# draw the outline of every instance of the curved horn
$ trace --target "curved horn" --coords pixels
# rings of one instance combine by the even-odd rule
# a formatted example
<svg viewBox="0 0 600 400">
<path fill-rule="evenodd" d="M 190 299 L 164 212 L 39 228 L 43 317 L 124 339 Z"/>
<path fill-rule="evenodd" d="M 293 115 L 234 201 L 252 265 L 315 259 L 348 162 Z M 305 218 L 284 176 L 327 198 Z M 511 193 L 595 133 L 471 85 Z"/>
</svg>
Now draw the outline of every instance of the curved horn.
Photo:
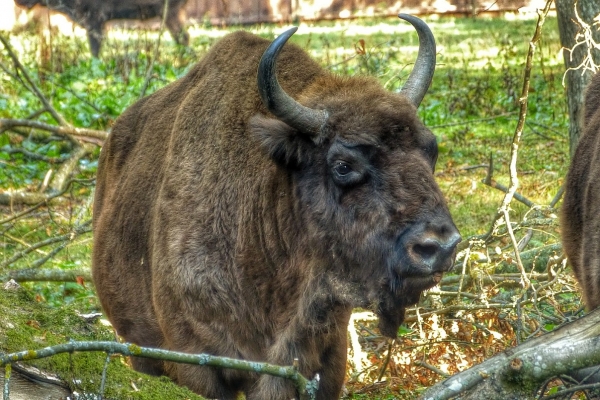
<svg viewBox="0 0 600 400">
<path fill-rule="evenodd" d="M 276 60 L 283 46 L 286 42 L 296 31 L 298 27 L 294 27 L 283 33 L 270 44 L 263 54 L 259 63 L 257 80 L 259 93 L 263 103 L 271 113 L 292 127 L 311 135 L 317 135 L 328 118 L 325 110 L 314 110 L 304 106 L 299 103 L 292 98 L 282 89 L 277 80 L 276 73 Z"/>
<path fill-rule="evenodd" d="M 413 104 L 418 107 L 425 95 L 431 83 L 435 69 L 436 57 L 436 48 L 435 39 L 431 31 L 425 22 L 418 18 L 407 14 L 399 14 L 398 17 L 412 24 L 419 36 L 419 47 L 417 59 L 411 72 L 400 93 L 408 97 Z"/>
</svg>

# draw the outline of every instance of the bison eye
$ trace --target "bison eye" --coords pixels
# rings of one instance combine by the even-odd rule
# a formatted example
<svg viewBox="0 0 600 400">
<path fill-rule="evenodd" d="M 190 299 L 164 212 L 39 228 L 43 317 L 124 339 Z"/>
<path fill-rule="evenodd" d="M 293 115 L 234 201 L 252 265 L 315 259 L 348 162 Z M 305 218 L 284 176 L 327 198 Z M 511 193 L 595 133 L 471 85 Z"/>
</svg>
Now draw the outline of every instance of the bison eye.
<svg viewBox="0 0 600 400">
<path fill-rule="evenodd" d="M 352 167 L 348 164 L 340 161 L 341 162 L 337 162 L 334 168 L 335 173 L 339 176 L 344 177 L 353 172 L 353 171 Z"/>
<path fill-rule="evenodd" d="M 337 161 L 333 163 L 332 170 L 332 174 L 334 182 L 339 186 L 346 187 L 358 184 L 363 180 L 364 174 L 349 164 L 343 161 Z"/>
</svg>

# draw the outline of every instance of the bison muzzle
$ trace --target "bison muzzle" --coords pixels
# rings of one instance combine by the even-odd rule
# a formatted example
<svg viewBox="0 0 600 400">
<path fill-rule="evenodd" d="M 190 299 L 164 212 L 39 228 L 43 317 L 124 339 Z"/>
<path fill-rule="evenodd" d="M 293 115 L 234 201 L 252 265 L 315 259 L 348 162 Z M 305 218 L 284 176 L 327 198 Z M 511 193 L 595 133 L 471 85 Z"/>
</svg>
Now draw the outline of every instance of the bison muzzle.
<svg viewBox="0 0 600 400">
<path fill-rule="evenodd" d="M 371 308 L 379 317 L 381 333 L 395 338 L 406 307 L 417 303 L 421 292 L 437 284 L 445 271 L 451 270 L 460 237 L 433 174 L 437 156 L 436 138 L 417 117 L 416 110 L 431 83 L 435 65 L 435 39 L 426 24 L 413 16 L 400 15 L 417 29 L 420 40 L 417 62 L 400 93 L 389 93 L 372 77 L 337 77 L 318 65 L 299 47 L 285 43 L 296 29 L 283 33 L 273 43 L 244 32 L 232 33 L 218 42 L 186 76 L 134 104 L 118 118 L 100 156 L 94 211 L 93 279 L 105 313 L 121 336 L 140 345 L 289 365 L 298 358 L 300 372 L 308 377 L 321 376 L 317 399 L 338 399 L 345 376 L 347 326 L 353 307 Z M 233 399 L 242 391 L 248 399 L 290 399 L 296 396 L 293 386 L 283 379 L 244 372 L 139 359 L 132 359 L 135 369 L 153 374 L 164 374 L 208 398 Z"/>
<path fill-rule="evenodd" d="M 131 19 L 144 20 L 156 17 L 163 16 L 165 0 L 123 0 L 119 1 L 111 0 L 15 0 L 16 4 L 23 7 L 31 8 L 38 4 L 45 6 L 52 10 L 66 15 L 74 22 L 86 29 L 91 52 L 94 57 L 98 57 L 103 36 L 104 25 L 107 21 L 119 19 Z M 166 25 L 175 41 L 180 44 L 188 46 L 189 36 L 183 28 L 183 24 L 179 15 L 181 9 L 188 0 L 168 0 L 168 7 L 165 20 Z"/>
</svg>

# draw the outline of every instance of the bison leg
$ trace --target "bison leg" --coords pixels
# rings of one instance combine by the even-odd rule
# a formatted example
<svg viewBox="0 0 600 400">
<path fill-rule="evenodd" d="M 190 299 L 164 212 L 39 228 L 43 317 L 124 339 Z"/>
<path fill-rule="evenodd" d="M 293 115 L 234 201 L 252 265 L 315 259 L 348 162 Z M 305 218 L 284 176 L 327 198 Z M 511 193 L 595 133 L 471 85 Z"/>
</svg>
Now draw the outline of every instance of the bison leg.
<svg viewBox="0 0 600 400">
<path fill-rule="evenodd" d="M 150 375 L 156 376 L 160 376 L 165 373 L 164 368 L 164 362 L 161 360 L 157 360 L 149 359 L 145 358 L 131 357 L 131 364 L 134 370 L 143 373 Z"/>
<path fill-rule="evenodd" d="M 187 32 L 183 28 L 181 20 L 179 19 L 178 10 L 170 9 L 167 16 L 166 20 L 166 24 L 168 29 L 176 43 L 181 45 L 188 46 L 189 44 L 189 36 Z"/>
<path fill-rule="evenodd" d="M 103 37 L 103 26 L 104 22 L 91 22 L 86 27 L 88 40 L 90 48 L 91 53 L 93 57 L 98 58 Z"/>
<path fill-rule="evenodd" d="M 339 399 L 345 376 L 347 353 L 347 325 L 349 317 L 348 311 L 348 317 L 334 323 L 327 331 L 323 332 L 300 328 L 290 329 L 278 339 L 276 345 L 271 349 L 269 362 L 278 365 L 292 365 L 294 358 L 298 359 L 301 373 L 308 379 L 313 379 L 319 374 L 319 387 L 316 398 L 318 400 L 324 400 Z M 285 400 L 297 398 L 296 390 L 290 382 L 281 378 L 266 375 L 262 375 L 256 384 L 246 396 L 247 400 L 257 400 L 268 399 Z M 298 332 L 303 332 L 302 336 L 298 336 Z"/>
<path fill-rule="evenodd" d="M 167 375 L 177 383 L 207 398 L 225 400 L 234 400 L 238 398 L 238 393 L 241 388 L 237 385 L 232 385 L 229 376 L 232 372 L 228 370 L 210 367 L 168 363 L 166 365 Z"/>
</svg>

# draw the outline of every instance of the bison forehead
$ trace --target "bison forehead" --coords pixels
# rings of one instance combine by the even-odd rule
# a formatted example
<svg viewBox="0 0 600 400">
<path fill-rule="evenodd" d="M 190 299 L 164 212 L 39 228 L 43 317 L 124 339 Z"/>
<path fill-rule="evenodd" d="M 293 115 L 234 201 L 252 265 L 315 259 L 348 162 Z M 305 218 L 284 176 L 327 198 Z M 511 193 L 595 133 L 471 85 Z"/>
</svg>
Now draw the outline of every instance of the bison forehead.
<svg viewBox="0 0 600 400">
<path fill-rule="evenodd" d="M 434 141 L 434 137 L 429 130 L 425 128 L 417 116 L 416 109 L 408 99 L 401 95 L 388 92 L 374 79 L 368 77 L 352 78 L 329 77 L 329 79 L 319 79 L 301 97 L 301 101 L 310 108 L 327 110 L 329 117 L 327 121 L 325 134 L 331 138 L 335 136 L 339 136 L 360 144 L 368 144 L 373 145 L 385 142 L 389 143 L 401 141 L 406 146 L 411 144 L 414 138 L 417 146 Z"/>
</svg>

